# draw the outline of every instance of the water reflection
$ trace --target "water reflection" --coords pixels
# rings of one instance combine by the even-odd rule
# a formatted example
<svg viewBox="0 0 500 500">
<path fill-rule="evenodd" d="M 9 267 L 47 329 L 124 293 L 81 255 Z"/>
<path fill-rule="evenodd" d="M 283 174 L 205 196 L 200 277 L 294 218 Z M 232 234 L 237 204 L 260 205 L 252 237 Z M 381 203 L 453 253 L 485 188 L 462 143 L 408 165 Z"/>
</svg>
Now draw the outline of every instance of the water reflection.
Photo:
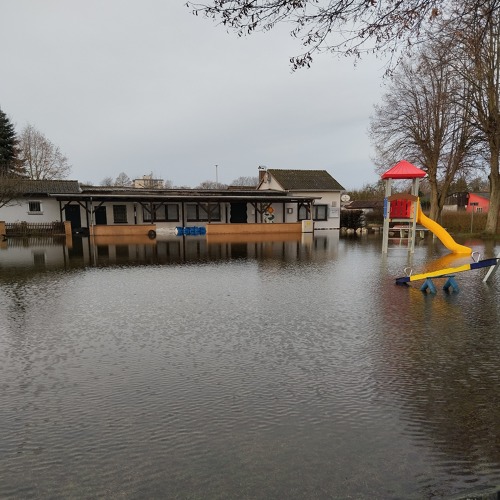
<svg viewBox="0 0 500 500">
<path fill-rule="evenodd" d="M 404 433 L 425 451 L 425 459 L 434 462 L 435 477 L 441 475 L 443 480 L 438 489 L 431 477 L 420 478 L 422 489 L 430 496 L 444 496 L 454 489 L 468 491 L 480 486 L 500 484 L 500 377 L 496 364 L 500 352 L 499 283 L 488 286 L 481 281 L 483 273 L 473 272 L 457 275 L 461 293 L 446 293 L 438 288 L 436 295 L 422 293 L 419 289 L 420 283 L 396 291 L 384 288 L 378 294 L 381 316 L 377 322 L 380 333 L 381 350 L 374 373 L 380 393 L 398 413 L 404 425 Z M 450 255 L 445 255 L 420 264 L 419 269 L 432 270 L 463 264 L 463 258 Z"/>
<path fill-rule="evenodd" d="M 233 259 L 250 259 L 277 258 L 284 261 L 311 259 L 314 251 L 315 260 L 332 258 L 336 254 L 339 235 L 336 231 L 334 234 L 313 237 L 312 234 L 296 235 L 286 235 L 277 237 L 256 235 L 226 237 L 216 236 L 168 236 L 150 240 L 147 236 L 141 237 L 117 237 L 73 238 L 70 244 L 66 245 L 65 240 L 51 239 L 11 239 L 0 254 L 0 268 L 69 268 L 91 266 L 136 265 L 145 264 L 163 264 Z"/>
<path fill-rule="evenodd" d="M 422 294 L 417 287 L 397 287 L 394 280 L 408 264 L 420 271 L 451 262 L 440 247 L 429 242 L 410 256 L 403 249 L 382 257 L 380 237 L 338 237 L 338 232 L 312 236 L 262 240 L 179 237 L 142 241 L 95 241 L 76 238 L 70 248 L 60 243 L 19 245 L 0 249 L 0 497 L 149 497 L 208 498 L 428 498 L 464 494 L 500 484 L 500 383 L 495 363 L 500 354 L 500 288 L 498 279 L 485 286 L 479 271 L 459 277 L 459 294 Z M 486 257 L 499 251 L 477 241 L 474 246 Z"/>
</svg>

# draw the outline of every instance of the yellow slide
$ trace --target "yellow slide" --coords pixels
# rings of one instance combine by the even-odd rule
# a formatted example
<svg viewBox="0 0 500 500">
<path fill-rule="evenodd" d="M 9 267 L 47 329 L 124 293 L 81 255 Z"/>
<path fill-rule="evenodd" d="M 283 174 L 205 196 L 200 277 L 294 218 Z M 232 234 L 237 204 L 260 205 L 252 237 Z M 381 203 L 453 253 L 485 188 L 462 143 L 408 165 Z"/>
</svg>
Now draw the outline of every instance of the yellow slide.
<svg viewBox="0 0 500 500">
<path fill-rule="evenodd" d="M 465 254 L 469 255 L 472 254 L 472 249 L 468 247 L 458 244 L 444 228 L 436 222 L 424 215 L 421 208 L 419 199 L 417 202 L 417 223 L 420 224 L 430 230 L 433 234 L 437 236 L 444 246 L 449 249 L 452 253 L 459 254 Z"/>
</svg>

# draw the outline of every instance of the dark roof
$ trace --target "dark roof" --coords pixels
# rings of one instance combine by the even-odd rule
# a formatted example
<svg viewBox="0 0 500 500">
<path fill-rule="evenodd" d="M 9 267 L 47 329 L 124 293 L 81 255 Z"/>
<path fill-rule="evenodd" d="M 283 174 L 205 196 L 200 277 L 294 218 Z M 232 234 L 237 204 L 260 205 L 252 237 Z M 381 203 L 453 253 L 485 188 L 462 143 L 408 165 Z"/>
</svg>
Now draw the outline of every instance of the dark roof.
<svg viewBox="0 0 500 500">
<path fill-rule="evenodd" d="M 19 189 L 24 194 L 74 194 L 81 192 L 79 182 L 75 180 L 20 180 L 19 183 Z"/>
<path fill-rule="evenodd" d="M 253 203 L 262 202 L 266 203 L 279 202 L 307 202 L 321 198 L 312 194 L 306 195 L 302 194 L 298 195 L 280 190 L 257 190 L 253 188 L 247 191 L 222 189 L 218 190 L 210 189 L 167 189 L 129 188 L 97 186 L 82 186 L 82 190 L 77 193 L 67 193 L 53 194 L 53 197 L 61 201 L 70 201 L 74 200 L 85 201 L 112 202 L 120 201 L 127 202 L 228 202 L 242 202 Z"/>
<path fill-rule="evenodd" d="M 257 188 L 257 186 L 256 185 L 250 186 L 244 186 L 230 185 L 226 188 L 231 191 L 247 191 L 256 190 Z"/>
<path fill-rule="evenodd" d="M 268 169 L 267 172 L 269 172 L 281 186 L 283 189 L 291 191 L 341 191 L 345 189 L 325 170 L 297 170 L 275 169 Z"/>
<path fill-rule="evenodd" d="M 347 204 L 346 204 L 344 208 L 349 209 L 370 209 L 383 208 L 384 202 L 381 200 L 355 200 Z"/>
</svg>

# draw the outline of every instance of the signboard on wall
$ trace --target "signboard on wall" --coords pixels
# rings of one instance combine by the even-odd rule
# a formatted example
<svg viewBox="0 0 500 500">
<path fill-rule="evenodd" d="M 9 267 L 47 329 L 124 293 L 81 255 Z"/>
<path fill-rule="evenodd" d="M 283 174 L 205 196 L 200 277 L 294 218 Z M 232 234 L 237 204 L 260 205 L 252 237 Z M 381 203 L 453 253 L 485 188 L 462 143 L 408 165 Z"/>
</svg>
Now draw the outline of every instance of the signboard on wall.
<svg viewBox="0 0 500 500">
<path fill-rule="evenodd" d="M 339 216 L 339 208 L 337 207 L 330 207 L 329 210 L 329 218 L 338 218 Z"/>
</svg>

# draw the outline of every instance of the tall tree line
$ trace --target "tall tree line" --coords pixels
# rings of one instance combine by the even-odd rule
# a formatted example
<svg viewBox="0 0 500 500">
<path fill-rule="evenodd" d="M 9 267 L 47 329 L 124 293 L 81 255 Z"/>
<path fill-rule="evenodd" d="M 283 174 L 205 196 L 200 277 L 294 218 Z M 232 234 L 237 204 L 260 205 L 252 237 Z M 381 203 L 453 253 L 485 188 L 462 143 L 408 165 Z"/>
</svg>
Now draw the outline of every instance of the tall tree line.
<svg viewBox="0 0 500 500">
<path fill-rule="evenodd" d="M 431 217 L 435 219 L 439 216 L 451 187 L 458 179 L 477 175 L 477 170 L 484 170 L 489 178 L 490 203 L 485 232 L 496 233 L 500 203 L 500 89 L 500 19 L 496 1 L 485 1 L 479 10 L 461 17 L 453 16 L 441 22 L 438 30 L 429 34 L 427 43 L 411 58 L 407 58 L 395 71 L 380 105 L 376 106 L 369 131 L 376 150 L 376 164 L 387 166 L 402 158 L 408 159 L 427 171 L 431 195 Z"/>
</svg>

